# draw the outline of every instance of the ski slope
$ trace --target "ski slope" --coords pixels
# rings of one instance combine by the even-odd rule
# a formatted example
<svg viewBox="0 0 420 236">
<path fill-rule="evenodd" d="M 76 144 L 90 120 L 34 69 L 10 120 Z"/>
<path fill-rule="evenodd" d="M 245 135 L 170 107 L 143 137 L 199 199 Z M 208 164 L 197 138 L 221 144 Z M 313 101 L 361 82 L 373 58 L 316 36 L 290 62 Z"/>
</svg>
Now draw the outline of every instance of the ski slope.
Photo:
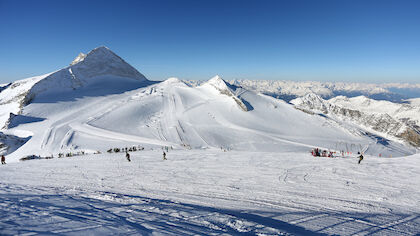
<svg viewBox="0 0 420 236">
<path fill-rule="evenodd" d="M 223 235 L 249 234 L 254 235 L 416 235 L 420 233 L 420 181 L 420 155 L 397 158 L 380 158 L 367 155 L 359 166 L 355 157 L 333 158 L 312 157 L 309 153 L 293 152 L 251 152 L 211 150 L 169 150 L 167 162 L 162 160 L 162 150 L 131 152 L 131 163 L 125 159 L 124 154 L 101 154 L 57 159 L 28 161 L 0 166 L 1 179 L 0 198 L 0 235 L 20 234 L 25 235 L 48 234 L 78 235 L 85 234 L 102 235 L 106 234 Z"/>
<path fill-rule="evenodd" d="M 56 156 L 60 153 L 81 152 L 103 152 L 111 148 L 138 145 L 148 148 L 158 148 L 162 146 L 170 146 L 177 149 L 220 149 L 250 151 L 307 151 L 315 147 L 338 151 L 345 150 L 351 152 L 366 151 L 370 155 L 403 156 L 415 153 L 415 149 L 397 140 L 384 142 L 377 142 L 382 138 L 369 135 L 360 127 L 338 123 L 326 117 L 310 115 L 281 100 L 226 83 L 221 77 L 217 76 L 198 86 L 190 86 L 176 78 L 170 78 L 162 82 L 150 81 L 134 68 L 106 47 L 99 47 L 86 54 L 81 54 L 67 67 L 46 75 L 15 82 L 7 86 L 0 93 L 0 125 L 4 126 L 1 130 L 3 137 L 18 137 L 26 142 L 20 142 L 21 146 L 6 146 L 2 151 L 10 161 L 16 161 L 28 155 Z M 338 148 L 339 144 L 358 148 Z"/>
<path fill-rule="evenodd" d="M 144 82 L 116 77 L 100 78 L 107 83 L 99 86 L 89 84 L 77 90 L 61 91 L 59 101 L 45 102 L 51 94 L 40 94 L 28 105 L 23 108 L 19 117 L 27 117 L 26 122 L 14 122 L 12 127 L 4 132 L 15 135 L 27 134 L 30 138 L 22 147 L 7 156 L 13 162 L 27 155 L 56 156 L 60 153 L 83 151 L 88 152 L 105 151 L 110 148 L 134 145 L 141 145 L 148 148 L 171 146 L 176 149 L 183 148 L 203 149 L 208 148 L 256 151 L 307 151 L 314 147 L 329 149 L 336 149 L 338 140 L 363 147 L 369 146 L 367 153 L 398 156 L 410 154 L 414 152 L 401 144 L 395 143 L 385 146 L 370 137 L 358 135 L 351 131 L 335 124 L 322 117 L 309 115 L 280 100 L 238 88 L 231 88 L 219 76 L 198 87 L 191 87 L 174 78 L 158 83 Z M 124 82 L 124 86 L 131 85 L 140 87 L 132 90 L 122 87 L 120 92 L 113 92 L 114 84 Z M 93 91 L 103 95 L 91 96 Z M 111 91 L 101 91 L 110 87 Z"/>
</svg>

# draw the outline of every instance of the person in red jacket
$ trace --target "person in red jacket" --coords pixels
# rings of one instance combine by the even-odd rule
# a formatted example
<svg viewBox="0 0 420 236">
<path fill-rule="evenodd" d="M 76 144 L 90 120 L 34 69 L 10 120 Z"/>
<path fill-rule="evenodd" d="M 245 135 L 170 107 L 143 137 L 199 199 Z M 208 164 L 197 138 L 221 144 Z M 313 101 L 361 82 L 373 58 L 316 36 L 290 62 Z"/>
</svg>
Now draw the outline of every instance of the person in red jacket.
<svg viewBox="0 0 420 236">
<path fill-rule="evenodd" d="M 6 164 L 5 160 L 5 156 L 3 154 L 1 157 L 1 164 Z"/>
</svg>

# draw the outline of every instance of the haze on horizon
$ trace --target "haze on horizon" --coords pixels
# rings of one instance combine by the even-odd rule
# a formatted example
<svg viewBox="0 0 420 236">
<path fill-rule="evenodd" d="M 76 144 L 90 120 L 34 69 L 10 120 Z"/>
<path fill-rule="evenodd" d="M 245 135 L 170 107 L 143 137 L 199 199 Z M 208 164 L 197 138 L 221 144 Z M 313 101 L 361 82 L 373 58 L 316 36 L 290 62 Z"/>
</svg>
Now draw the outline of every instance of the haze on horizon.
<svg viewBox="0 0 420 236">
<path fill-rule="evenodd" d="M 420 81 L 420 1 L 335 1 L 331 0 L 313 1 L 218 1 L 70 1 L 22 1 L 0 0 L 0 84 L 51 72 L 67 66 L 79 52 L 87 52 L 103 44 L 108 47 L 150 79 L 163 80 L 172 76 L 189 80 L 206 80 L 219 73 L 224 79 L 306 80 L 362 82 L 407 82 L 412 83 Z"/>
</svg>

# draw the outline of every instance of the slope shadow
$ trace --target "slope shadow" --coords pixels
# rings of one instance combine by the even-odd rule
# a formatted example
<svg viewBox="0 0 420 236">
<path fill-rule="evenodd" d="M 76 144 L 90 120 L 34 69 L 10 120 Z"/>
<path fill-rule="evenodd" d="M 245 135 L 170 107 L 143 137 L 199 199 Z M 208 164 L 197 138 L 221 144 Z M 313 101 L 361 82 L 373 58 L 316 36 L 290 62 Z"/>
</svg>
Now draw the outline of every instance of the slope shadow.
<svg viewBox="0 0 420 236">
<path fill-rule="evenodd" d="M 22 124 L 26 124 L 31 123 L 43 121 L 46 119 L 44 118 L 34 117 L 30 116 L 20 115 L 15 115 L 13 114 L 9 120 L 9 124 L 6 126 L 9 128 L 13 128 L 18 126 Z"/>
<path fill-rule="evenodd" d="M 225 81 L 225 83 L 230 90 L 234 91 L 235 96 L 237 96 L 242 102 L 245 106 L 248 112 L 254 110 L 254 108 L 246 99 L 241 96 L 241 92 L 245 91 L 249 91 L 242 87 L 232 84 L 229 83 Z"/>
<path fill-rule="evenodd" d="M 251 111 L 255 109 L 254 108 L 248 101 L 241 97 L 240 98 L 241 100 L 244 105 L 246 106 L 247 110 L 247 111 Z"/>
<path fill-rule="evenodd" d="M 43 234 L 133 234 L 142 234 L 149 235 L 155 233 L 170 235 L 191 235 L 228 234 L 235 235 L 244 234 L 248 235 L 265 234 L 322 235 L 339 233 L 348 235 L 361 234 L 367 235 L 387 233 L 392 234 L 420 234 L 420 214 L 412 215 L 396 214 L 390 215 L 366 213 L 325 212 L 319 211 L 282 211 L 274 209 L 270 211 L 249 211 L 218 208 L 151 198 L 107 192 L 96 192 L 88 194 L 82 192 L 83 196 L 77 196 L 66 194 L 20 194 L 4 193 L 0 194 L 0 219 L 0 235 L 32 233 Z M 53 192 L 60 193 L 59 189 L 55 188 Z M 278 218 L 287 219 L 289 223 Z"/>
<path fill-rule="evenodd" d="M 267 212 L 250 213 L 233 210 L 196 205 L 127 195 L 118 195 L 111 193 L 102 193 L 101 196 L 109 199 L 113 198 L 119 200 L 114 202 L 88 197 L 79 197 L 68 195 L 50 194 L 0 194 L 1 203 L 0 210 L 0 234 L 5 235 L 29 233 L 47 234 L 78 233 L 133 233 L 146 234 L 159 233 L 175 235 L 196 234 L 240 234 L 255 235 L 267 228 L 272 232 L 282 232 L 300 235 L 323 235 L 323 234 L 307 230 L 302 227 L 269 217 L 263 216 Z M 133 202 L 133 198 L 137 203 L 121 203 L 125 200 Z M 240 225 L 247 221 L 246 228 Z"/>
<path fill-rule="evenodd" d="M 388 146 L 390 141 L 390 140 L 380 136 L 373 134 L 374 133 L 365 132 L 365 135 L 376 141 L 376 142 L 385 146 Z"/>
<path fill-rule="evenodd" d="M 11 86 L 12 83 L 9 83 L 3 86 L 0 86 L 0 92 L 1 92 Z"/>
</svg>

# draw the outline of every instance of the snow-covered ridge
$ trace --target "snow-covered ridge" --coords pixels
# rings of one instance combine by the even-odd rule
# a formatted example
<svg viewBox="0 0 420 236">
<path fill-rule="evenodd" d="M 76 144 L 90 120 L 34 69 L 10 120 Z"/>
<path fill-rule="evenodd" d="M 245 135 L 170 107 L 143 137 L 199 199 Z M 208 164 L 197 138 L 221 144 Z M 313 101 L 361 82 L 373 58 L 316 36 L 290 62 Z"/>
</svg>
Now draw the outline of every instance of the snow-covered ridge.
<svg viewBox="0 0 420 236">
<path fill-rule="evenodd" d="M 249 106 L 246 106 L 243 100 L 234 93 L 238 93 L 234 90 L 236 90 L 232 85 L 228 86 L 226 81 L 223 80 L 220 76 L 216 75 L 205 83 L 200 86 L 207 87 L 212 87 L 221 93 L 230 97 L 234 100 L 243 111 L 249 111 Z"/>
<path fill-rule="evenodd" d="M 378 101 L 362 96 L 350 98 L 340 96 L 327 100 L 322 99 L 320 96 L 312 93 L 295 99 L 290 102 L 297 108 L 307 112 L 317 113 L 321 113 L 335 119 L 343 121 L 350 121 L 357 125 L 373 130 L 384 136 L 389 136 L 394 138 L 401 139 L 414 146 L 420 146 L 420 108 L 407 104 L 399 104 L 386 101 Z"/>
</svg>

